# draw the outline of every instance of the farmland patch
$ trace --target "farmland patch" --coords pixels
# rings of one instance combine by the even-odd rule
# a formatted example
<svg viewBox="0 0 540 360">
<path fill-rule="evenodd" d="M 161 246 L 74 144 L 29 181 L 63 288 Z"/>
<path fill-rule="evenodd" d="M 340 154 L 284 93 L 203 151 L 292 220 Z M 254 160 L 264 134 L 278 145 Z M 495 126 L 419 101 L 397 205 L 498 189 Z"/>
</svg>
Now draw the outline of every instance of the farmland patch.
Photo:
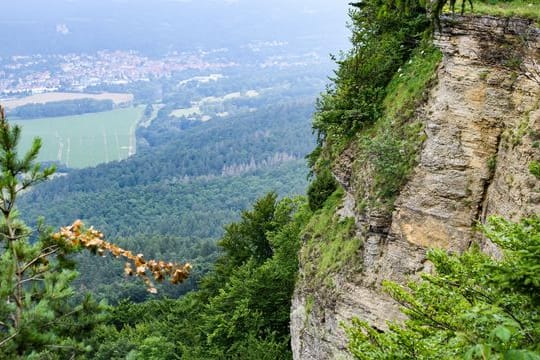
<svg viewBox="0 0 540 360">
<path fill-rule="evenodd" d="M 136 150 L 135 129 L 144 112 L 144 106 L 116 109 L 111 111 L 81 115 L 13 121 L 23 127 L 20 152 L 28 149 L 33 138 L 38 137 L 42 138 L 42 149 L 38 161 L 57 161 L 73 168 L 83 168 L 107 162 L 124 159 L 134 154 Z"/>
</svg>

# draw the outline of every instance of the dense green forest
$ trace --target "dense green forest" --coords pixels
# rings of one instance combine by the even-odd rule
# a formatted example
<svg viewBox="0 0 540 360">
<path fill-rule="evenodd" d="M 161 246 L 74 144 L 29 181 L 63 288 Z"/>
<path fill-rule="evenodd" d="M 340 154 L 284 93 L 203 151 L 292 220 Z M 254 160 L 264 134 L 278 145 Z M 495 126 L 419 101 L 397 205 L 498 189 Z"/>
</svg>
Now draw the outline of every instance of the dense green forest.
<svg viewBox="0 0 540 360">
<path fill-rule="evenodd" d="M 74 278 L 73 263 L 67 256 L 78 249 L 56 241 L 57 237 L 46 230 L 41 230 L 39 240 L 32 244 L 28 242 L 29 230 L 18 218 L 13 208 L 19 189 L 41 182 L 53 173 L 54 168 L 42 169 L 32 163 L 39 148 L 39 141 L 20 159 L 15 150 L 18 129 L 12 130 L 3 123 L 0 128 L 1 162 L 4 172 L 2 187 L 7 190 L 1 203 L 4 253 L 0 259 L 3 268 L 15 270 L 2 272 L 2 330 L 0 353 L 4 358 L 61 359 L 70 357 L 100 359 L 290 359 L 288 320 L 291 297 L 298 265 L 296 254 L 301 244 L 302 235 L 311 220 L 326 212 L 333 211 L 335 198 L 314 213 L 303 198 L 278 200 L 276 193 L 270 193 L 256 201 L 252 209 L 242 213 L 240 220 L 227 226 L 224 235 L 218 243 L 222 251 L 213 268 L 203 279 L 198 290 L 178 299 L 151 300 L 138 304 L 124 301 L 114 308 L 97 303 L 90 297 L 74 302 L 70 283 Z M 465 358 L 485 358 L 486 354 L 500 354 L 509 359 L 537 359 L 538 341 L 538 274 L 540 220 L 535 218 L 516 224 L 494 219 L 485 230 L 486 235 L 507 252 L 502 260 L 493 259 L 474 248 L 460 257 L 436 250 L 429 255 L 439 272 L 435 275 L 425 275 L 423 284 L 410 283 L 408 291 L 395 284 L 387 285 L 393 296 L 407 307 L 408 320 L 405 329 L 396 324 L 384 333 L 373 330 L 366 323 L 358 323 L 367 333 L 351 327 L 351 351 L 360 358 L 389 359 L 399 354 L 405 358 L 449 358 L 464 354 Z M 21 286 L 24 281 L 34 281 L 43 280 L 30 287 Z"/>
<path fill-rule="evenodd" d="M 176 300 L 148 301 L 140 304 L 122 303 L 112 311 L 106 322 L 97 328 L 91 341 L 94 350 L 90 358 L 101 359 L 166 359 L 171 358 L 194 359 L 291 359 L 289 343 L 289 309 L 298 263 L 297 257 L 290 255 L 296 253 L 300 245 L 300 233 L 310 215 L 304 199 L 284 199 L 279 201 L 273 192 L 255 202 L 251 210 L 243 212 L 240 221 L 230 224 L 219 244 L 223 251 L 214 268 L 203 280 L 199 290 Z"/>
<path fill-rule="evenodd" d="M 141 152 L 129 160 L 71 172 L 67 176 L 42 184 L 22 197 L 19 207 L 29 223 L 33 224 L 38 217 L 43 216 L 49 224 L 57 226 L 67 225 L 74 219 L 79 219 L 100 229 L 111 239 L 123 245 L 128 245 L 150 256 L 165 254 L 171 259 L 186 259 L 195 263 L 195 274 L 203 274 L 216 257 L 215 239 L 222 234 L 224 225 L 238 218 L 238 214 L 258 197 L 269 191 L 275 191 L 283 196 L 303 193 L 305 188 L 307 172 L 304 157 L 312 146 L 309 124 L 312 102 L 289 104 L 277 104 L 261 110 L 225 119 L 203 123 L 179 133 L 175 139 Z M 85 257 L 79 260 L 81 272 L 80 286 L 112 301 L 126 297 L 142 301 L 147 295 L 145 290 L 124 281 L 120 272 L 111 270 L 121 265 L 104 259 L 97 268 L 94 259 Z M 198 276 L 194 275 L 188 284 L 182 287 L 168 287 L 160 295 L 176 296 L 192 288 Z M 111 281 L 110 273 L 116 273 L 115 281 Z"/>
<path fill-rule="evenodd" d="M 87 99 L 83 99 L 59 101 L 40 104 L 29 104 L 17 107 L 13 110 L 11 114 L 14 118 L 25 119 L 31 119 L 49 117 L 54 117 L 85 114 L 112 110 L 114 108 L 114 104 L 112 100 L 98 100 L 89 98 Z"/>
<path fill-rule="evenodd" d="M 150 117 L 155 105 L 159 111 L 151 122 L 137 129 L 137 153 L 128 159 L 79 170 L 67 169 L 58 163 L 60 176 L 36 187 L 21 197 L 19 207 L 28 224 L 34 224 L 42 216 L 46 223 L 55 227 L 67 225 L 78 218 L 104 232 L 110 240 L 148 255 L 174 260 L 188 260 L 194 264 L 193 274 L 187 282 L 180 286 L 161 285 L 158 297 L 176 297 L 196 287 L 197 281 L 212 265 L 219 253 L 216 244 L 226 224 L 238 219 L 240 212 L 265 193 L 273 190 L 281 196 L 302 194 L 307 184 L 307 170 L 304 158 L 314 145 L 310 123 L 314 105 L 313 100 L 323 85 L 327 67 L 321 65 L 310 69 L 298 68 L 285 71 L 247 69 L 226 71 L 219 81 L 199 82 L 196 77 L 206 74 L 199 71 L 187 71 L 166 80 L 156 80 L 142 87 L 155 87 L 162 103 L 147 106 L 146 117 Z M 125 281 L 120 270 L 122 265 L 109 259 L 99 259 L 99 266 L 95 266 L 95 258 L 80 255 L 77 260 L 81 274 L 74 285 L 83 293 L 88 290 L 112 303 L 124 298 L 140 301 L 152 296 L 135 282 Z M 228 115 L 203 121 L 171 116 L 173 110 L 212 95 L 216 99 L 231 93 L 250 91 L 257 91 L 258 96 L 211 102 L 216 108 L 202 110 L 210 115 L 227 109 Z M 158 100 L 142 94 L 135 93 L 136 101 Z M 137 90 L 126 85 L 113 89 L 118 91 Z"/>
</svg>

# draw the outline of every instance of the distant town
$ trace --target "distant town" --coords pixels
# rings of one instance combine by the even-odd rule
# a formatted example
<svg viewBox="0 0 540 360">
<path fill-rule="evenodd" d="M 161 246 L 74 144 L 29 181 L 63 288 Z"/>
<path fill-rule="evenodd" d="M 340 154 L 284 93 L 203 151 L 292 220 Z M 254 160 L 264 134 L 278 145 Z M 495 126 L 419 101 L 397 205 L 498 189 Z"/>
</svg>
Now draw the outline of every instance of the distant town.
<svg viewBox="0 0 540 360">
<path fill-rule="evenodd" d="M 0 58 L 0 98 L 4 99 L 13 97 L 59 91 L 83 91 L 89 87 L 109 85 L 120 85 L 140 81 L 149 81 L 165 77 L 170 77 L 174 73 L 190 69 L 197 70 L 218 70 L 241 65 L 236 62 L 229 60 L 225 55 L 229 50 L 224 48 L 207 51 L 200 50 L 195 52 L 173 52 L 160 58 L 150 58 L 135 51 L 105 50 L 90 54 L 66 54 L 44 55 L 40 54 Z M 303 54 L 280 53 L 256 58 L 256 65 L 262 67 L 283 67 L 312 65 L 321 62 L 325 55 L 310 52 Z M 260 55 L 261 48 L 273 48 L 287 45 L 282 43 L 269 42 L 250 44 L 244 47 L 252 54 Z"/>
<path fill-rule="evenodd" d="M 138 81 L 149 81 L 156 78 L 169 77 L 175 72 L 191 69 L 217 69 L 235 66 L 235 62 L 208 60 L 204 59 L 211 53 L 202 51 L 195 53 L 172 53 L 160 59 L 151 59 L 134 51 L 112 51 L 105 50 L 92 54 L 35 55 L 27 56 L 14 56 L 2 59 L 2 65 L 0 69 L 0 94 L 4 96 L 25 94 L 24 95 L 63 90 L 82 91 L 88 87 L 93 86 L 117 84 L 125 84 Z"/>
</svg>

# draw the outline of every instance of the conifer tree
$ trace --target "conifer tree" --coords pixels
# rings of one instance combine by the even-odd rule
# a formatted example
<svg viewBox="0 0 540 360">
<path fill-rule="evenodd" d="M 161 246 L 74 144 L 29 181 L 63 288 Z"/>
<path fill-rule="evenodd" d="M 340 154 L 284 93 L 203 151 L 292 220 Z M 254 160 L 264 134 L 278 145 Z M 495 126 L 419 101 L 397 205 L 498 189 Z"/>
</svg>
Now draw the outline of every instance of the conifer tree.
<svg viewBox="0 0 540 360">
<path fill-rule="evenodd" d="M 41 140 L 36 137 L 27 153 L 19 155 L 17 146 L 21 135 L 21 127 L 11 126 L 6 119 L 4 109 L 0 107 L 0 277 L 0 358 L 26 358 L 39 357 L 46 353 L 55 354 L 59 357 L 68 354 L 73 355 L 84 350 L 84 344 L 68 333 L 76 333 L 77 328 L 88 325 L 88 319 L 83 320 L 82 316 L 88 309 L 98 310 L 98 306 L 88 298 L 76 306 L 68 306 L 68 299 L 74 294 L 69 285 L 76 275 L 72 262 L 66 258 L 75 248 L 55 241 L 47 230 L 42 228 L 35 231 L 26 226 L 19 217 L 15 207 L 18 195 L 32 186 L 49 178 L 55 171 L 54 166 L 43 168 L 35 162 L 41 146 Z"/>
<path fill-rule="evenodd" d="M 126 260 L 125 274 L 143 278 L 149 292 L 157 292 L 150 277 L 157 281 L 161 281 L 168 277 L 173 284 L 182 282 L 190 274 L 190 265 L 144 259 L 142 254 L 134 254 L 104 240 L 103 234 L 92 228 L 86 229 L 79 219 L 70 226 L 62 228 L 56 234 L 42 226 L 37 229 L 31 229 L 20 219 L 15 206 L 18 195 L 32 186 L 49 178 L 56 171 L 54 166 L 43 168 L 36 161 L 41 145 L 41 140 L 36 138 L 27 152 L 21 155 L 17 152 L 22 128 L 8 124 L 4 110 L 0 105 L 0 359 L 35 358 L 59 359 L 72 358 L 91 349 L 85 345 L 85 335 L 102 320 L 104 305 L 96 304 L 89 295 L 74 304 L 74 291 L 69 284 L 77 275 L 69 254 L 84 248 L 100 255 L 107 253 Z"/>
</svg>

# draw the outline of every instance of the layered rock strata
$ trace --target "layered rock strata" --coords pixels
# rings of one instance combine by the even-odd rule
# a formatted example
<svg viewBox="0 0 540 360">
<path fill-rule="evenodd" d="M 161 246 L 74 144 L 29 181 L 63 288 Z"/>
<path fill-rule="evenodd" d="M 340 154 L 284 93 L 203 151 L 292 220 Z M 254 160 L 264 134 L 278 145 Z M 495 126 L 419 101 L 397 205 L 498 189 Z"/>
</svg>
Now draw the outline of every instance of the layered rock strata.
<svg viewBox="0 0 540 360">
<path fill-rule="evenodd" d="M 294 359 L 350 359 L 344 327 L 354 317 L 366 320 L 375 327 L 384 329 L 387 321 L 401 318 L 398 307 L 380 288 L 384 278 L 402 282 L 422 271 L 430 271 L 425 259 L 426 248 L 437 247 L 459 252 L 468 248 L 473 241 L 479 240 L 487 251 L 497 254 L 497 249 L 474 230 L 476 224 L 495 214 L 514 220 L 540 212 L 540 183 L 528 171 L 530 162 L 540 159 L 540 33 L 531 21 L 483 17 L 457 17 L 443 21 L 443 28 L 434 41 L 443 53 L 443 59 L 437 71 L 437 82 L 429 91 L 428 101 L 416 112 L 417 121 L 423 122 L 426 139 L 418 157 L 418 164 L 395 202 L 395 210 L 389 215 L 360 206 L 357 194 L 367 179 L 355 165 L 355 144 L 345 151 L 335 166 L 334 173 L 346 191 L 342 207 L 335 216 L 355 217 L 356 235 L 363 241 L 356 260 L 359 270 L 341 269 L 330 275 L 330 286 L 316 287 L 305 270 L 309 265 L 309 255 L 303 257 L 291 313 L 291 330 Z"/>
</svg>

